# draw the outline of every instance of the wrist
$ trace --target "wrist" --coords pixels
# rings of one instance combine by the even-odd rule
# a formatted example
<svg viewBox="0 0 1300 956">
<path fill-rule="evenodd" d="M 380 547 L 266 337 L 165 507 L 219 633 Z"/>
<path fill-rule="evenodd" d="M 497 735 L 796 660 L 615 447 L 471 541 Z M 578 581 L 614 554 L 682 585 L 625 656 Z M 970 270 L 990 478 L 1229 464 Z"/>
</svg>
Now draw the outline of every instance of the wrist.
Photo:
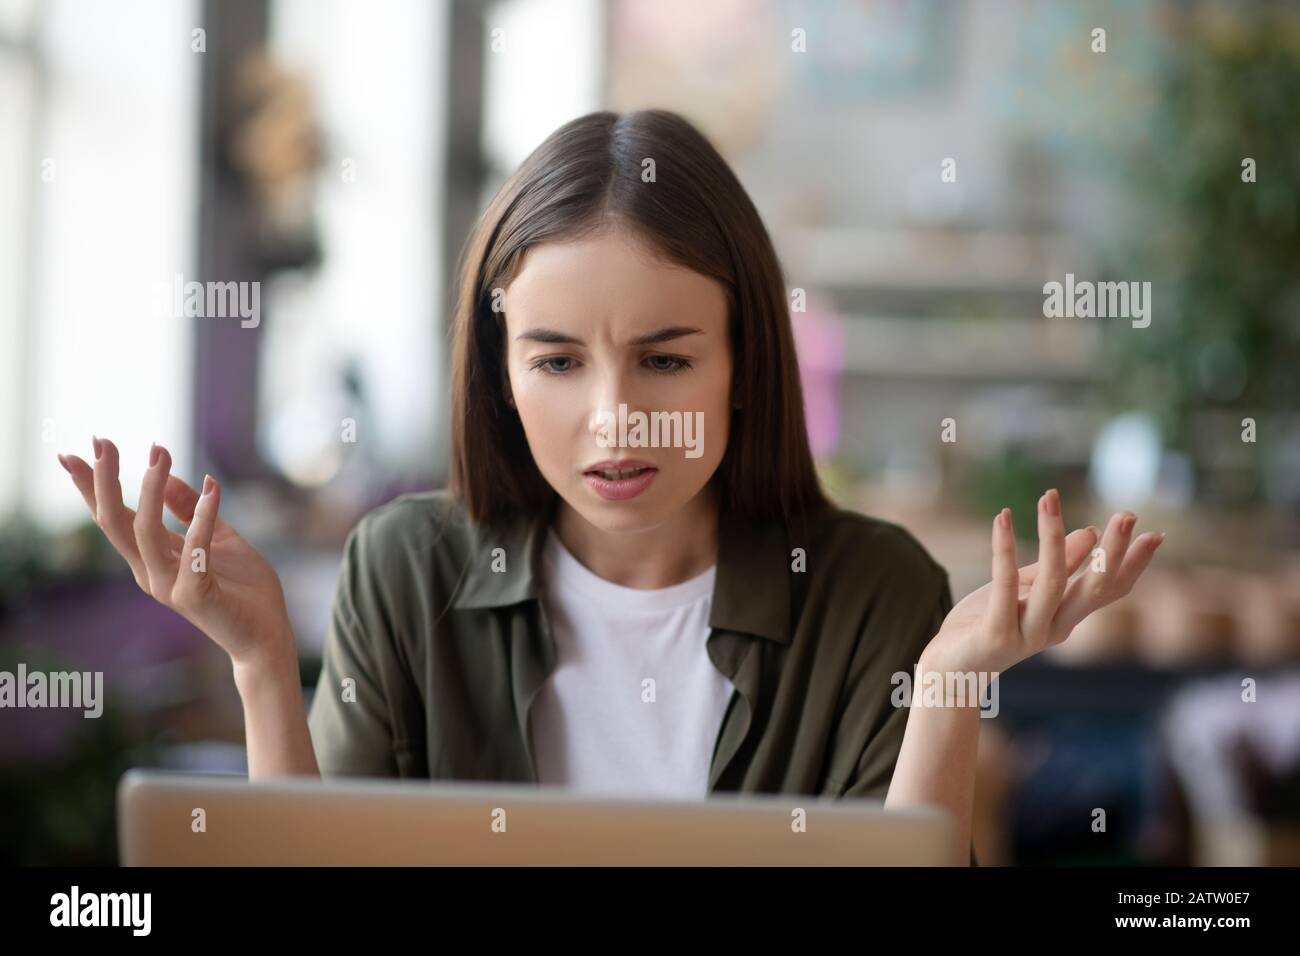
<svg viewBox="0 0 1300 956">
<path fill-rule="evenodd" d="M 281 686 L 288 681 L 299 683 L 299 665 L 295 640 L 291 629 L 286 621 L 271 633 L 255 642 L 257 651 L 239 658 L 232 658 L 232 671 L 237 688 L 243 697 L 255 692 L 268 685 Z"/>
<path fill-rule="evenodd" d="M 922 673 L 938 672 L 943 673 L 954 673 L 965 672 L 972 669 L 969 662 L 952 653 L 952 649 L 946 646 L 936 637 L 924 648 L 917 664 Z"/>
<path fill-rule="evenodd" d="M 944 708 L 980 709 L 991 688 L 999 675 L 998 671 L 974 665 L 968 661 L 949 655 L 943 647 L 927 647 L 918 660 L 914 677 L 913 701 L 932 701 L 934 705 Z"/>
</svg>

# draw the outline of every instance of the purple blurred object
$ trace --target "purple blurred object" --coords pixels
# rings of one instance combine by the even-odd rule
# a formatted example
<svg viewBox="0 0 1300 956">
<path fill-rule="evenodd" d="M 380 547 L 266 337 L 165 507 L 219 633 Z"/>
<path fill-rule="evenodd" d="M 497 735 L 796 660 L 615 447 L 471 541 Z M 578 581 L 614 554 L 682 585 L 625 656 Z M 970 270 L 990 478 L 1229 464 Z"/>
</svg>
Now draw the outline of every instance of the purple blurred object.
<svg viewBox="0 0 1300 956">
<path fill-rule="evenodd" d="M 839 446 L 841 406 L 839 384 L 842 369 L 845 338 L 843 320 L 831 306 L 809 295 L 806 301 L 806 312 L 792 312 L 791 317 L 806 409 L 806 420 L 814 459 L 823 459 L 832 455 Z"/>
<path fill-rule="evenodd" d="M 0 668 L 15 673 L 17 663 L 24 662 L 28 671 L 103 672 L 103 717 L 88 719 L 80 708 L 6 708 L 0 715 L 5 730 L 0 734 L 0 759 L 7 763 L 36 760 L 55 760 L 81 729 L 90 729 L 91 720 L 123 716 L 123 711 L 147 710 L 159 690 L 149 676 L 206 650 L 210 641 L 184 618 L 145 595 L 128 577 L 90 582 L 68 580 L 32 596 L 28 605 L 4 623 L 0 636 Z"/>
</svg>

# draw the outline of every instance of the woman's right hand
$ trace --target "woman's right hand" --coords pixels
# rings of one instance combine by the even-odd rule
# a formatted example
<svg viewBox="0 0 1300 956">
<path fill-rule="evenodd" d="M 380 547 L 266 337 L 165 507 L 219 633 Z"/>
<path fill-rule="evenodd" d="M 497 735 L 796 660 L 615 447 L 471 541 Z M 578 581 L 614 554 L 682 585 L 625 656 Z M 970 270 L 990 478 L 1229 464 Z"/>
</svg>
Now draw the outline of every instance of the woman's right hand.
<svg viewBox="0 0 1300 956">
<path fill-rule="evenodd" d="M 119 477 L 119 454 L 112 441 L 94 438 L 94 466 L 73 455 L 58 455 L 88 506 L 96 524 L 130 566 L 138 585 L 155 599 L 186 618 L 228 653 L 236 666 L 260 666 L 264 661 L 282 661 L 294 653 L 293 639 L 279 577 L 263 556 L 219 516 L 220 485 L 208 475 L 202 494 L 170 472 L 171 457 L 165 448 L 155 445 L 141 487 L 138 512 L 124 505 Z M 184 537 L 164 527 L 162 520 L 163 505 L 189 527 Z"/>
</svg>

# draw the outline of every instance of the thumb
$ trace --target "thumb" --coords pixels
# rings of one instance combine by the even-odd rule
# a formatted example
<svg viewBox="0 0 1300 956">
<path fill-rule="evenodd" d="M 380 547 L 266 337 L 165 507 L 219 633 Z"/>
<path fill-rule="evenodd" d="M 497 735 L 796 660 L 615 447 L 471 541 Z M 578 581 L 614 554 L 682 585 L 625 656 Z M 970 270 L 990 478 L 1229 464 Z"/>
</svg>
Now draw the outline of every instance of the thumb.
<svg viewBox="0 0 1300 956">
<path fill-rule="evenodd" d="M 173 474 L 168 476 L 164 492 L 164 502 L 171 513 L 186 524 L 193 522 L 196 508 L 200 498 L 200 493 L 182 479 Z M 232 530 L 222 517 L 218 515 L 214 523 L 214 531 L 227 531 Z"/>
</svg>

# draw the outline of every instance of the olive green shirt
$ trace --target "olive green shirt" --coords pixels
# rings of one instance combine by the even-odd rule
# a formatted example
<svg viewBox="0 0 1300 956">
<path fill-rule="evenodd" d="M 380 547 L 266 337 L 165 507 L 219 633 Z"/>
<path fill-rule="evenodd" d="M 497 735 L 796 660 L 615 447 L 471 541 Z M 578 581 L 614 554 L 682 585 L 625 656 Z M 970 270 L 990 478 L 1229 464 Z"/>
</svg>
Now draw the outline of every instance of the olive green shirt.
<svg viewBox="0 0 1300 956">
<path fill-rule="evenodd" d="M 529 710 L 557 660 L 542 603 L 541 550 L 556 506 L 497 534 L 473 523 L 456 497 L 444 490 L 403 495 L 364 516 L 347 540 L 308 724 L 322 775 L 341 774 L 536 783 Z M 947 573 L 909 532 L 892 522 L 833 508 L 794 533 L 782 523 L 751 525 L 730 518 L 725 511 L 719 521 L 717 567 L 705 649 L 712 663 L 735 687 L 714 743 L 707 792 L 758 792 L 884 799 L 901 746 L 909 709 L 891 704 L 897 672 L 913 677 L 915 663 L 953 605 Z"/>
</svg>

